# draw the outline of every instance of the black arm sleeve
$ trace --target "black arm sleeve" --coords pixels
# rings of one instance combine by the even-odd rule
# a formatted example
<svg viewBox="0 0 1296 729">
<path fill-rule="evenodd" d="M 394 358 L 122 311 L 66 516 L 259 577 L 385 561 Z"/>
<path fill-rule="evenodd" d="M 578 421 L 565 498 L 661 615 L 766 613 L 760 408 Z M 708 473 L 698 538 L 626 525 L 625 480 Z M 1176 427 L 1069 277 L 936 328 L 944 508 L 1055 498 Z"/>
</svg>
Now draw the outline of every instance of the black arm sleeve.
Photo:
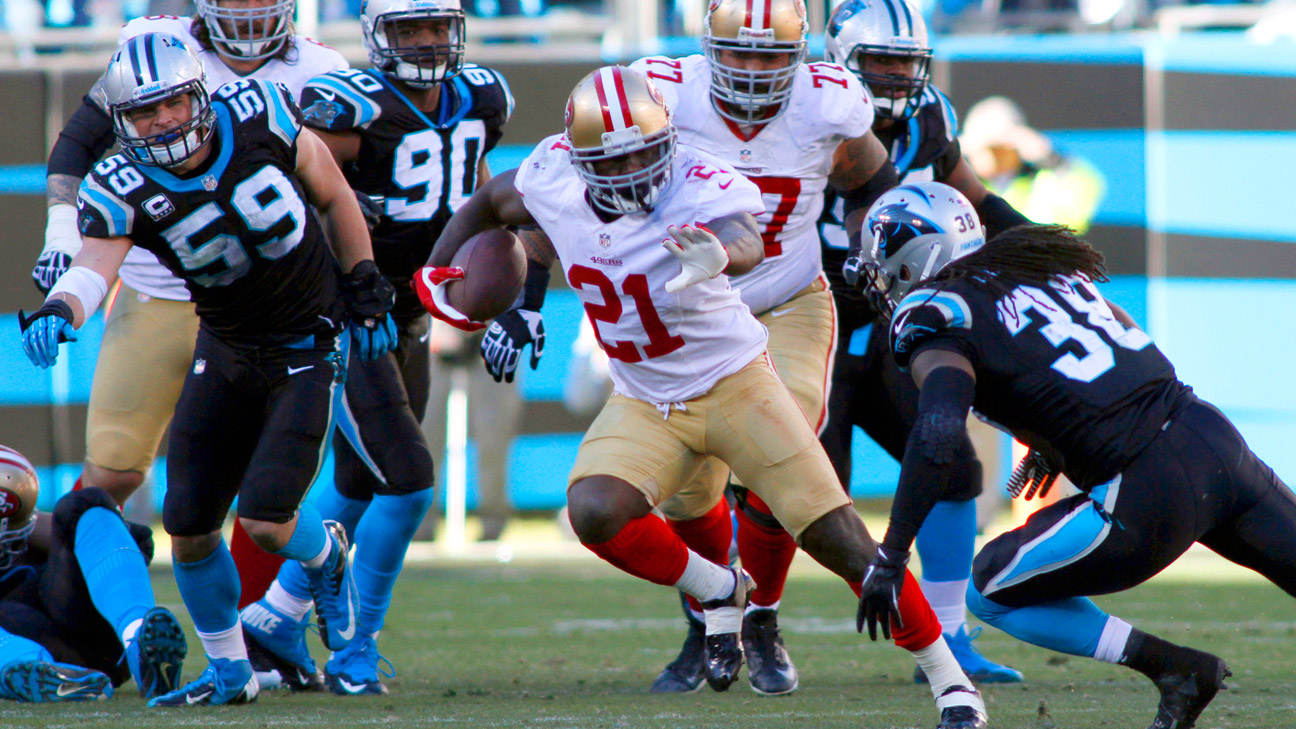
<svg viewBox="0 0 1296 729">
<path fill-rule="evenodd" d="M 48 160 L 47 174 L 65 174 L 80 178 L 85 176 L 115 141 L 110 117 L 87 96 L 61 132 Z"/>
<path fill-rule="evenodd" d="M 986 226 L 987 241 L 1001 233 L 1015 226 L 1031 224 L 1032 222 L 1008 203 L 1005 199 L 993 193 L 987 192 L 980 205 L 976 208 L 982 223 Z"/>
<path fill-rule="evenodd" d="M 894 165 L 888 159 L 863 185 L 853 190 L 840 192 L 844 201 L 843 222 L 849 221 L 852 213 L 861 209 L 866 210 L 885 192 L 899 184 L 900 178 Z M 852 231 L 847 229 L 848 238 L 853 242 L 858 241 L 859 231 Z"/>
<path fill-rule="evenodd" d="M 883 545 L 897 551 L 908 551 L 920 527 L 935 504 L 956 494 L 963 499 L 971 479 L 980 480 L 980 466 L 966 429 L 966 419 L 975 395 L 975 383 L 971 376 L 956 367 L 938 367 L 929 374 L 922 387 L 917 418 L 906 445 L 898 487 Z"/>
</svg>

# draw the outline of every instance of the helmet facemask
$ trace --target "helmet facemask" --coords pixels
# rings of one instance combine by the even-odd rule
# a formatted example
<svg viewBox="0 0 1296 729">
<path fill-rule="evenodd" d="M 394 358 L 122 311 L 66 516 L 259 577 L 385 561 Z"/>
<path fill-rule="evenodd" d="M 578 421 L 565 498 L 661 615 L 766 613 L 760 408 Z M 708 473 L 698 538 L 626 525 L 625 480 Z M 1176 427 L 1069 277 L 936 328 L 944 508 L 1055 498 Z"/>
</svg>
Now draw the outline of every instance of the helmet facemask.
<svg viewBox="0 0 1296 729">
<path fill-rule="evenodd" d="M 155 93 L 141 93 L 138 101 L 113 105 L 111 109 L 115 133 L 125 155 L 139 164 L 164 167 L 176 167 L 196 154 L 211 137 L 214 131 L 214 112 L 204 86 L 200 81 L 191 81 L 180 86 L 162 89 Z M 190 102 L 190 119 L 165 131 L 145 135 L 137 131 L 138 110 L 181 96 L 187 96 Z"/>
<path fill-rule="evenodd" d="M 705 36 L 703 44 L 711 69 L 711 93 L 714 106 L 722 117 L 743 125 L 756 125 L 768 123 L 781 114 L 792 91 L 792 82 L 807 53 L 806 41 L 781 42 L 773 40 L 773 31 L 752 31 L 746 27 L 739 29 L 739 38 L 735 40 Z M 722 59 L 725 53 L 758 54 L 772 60 L 776 55 L 787 59 L 786 66 L 751 70 L 725 64 Z"/>
<path fill-rule="evenodd" d="M 581 149 L 572 144 L 571 157 L 578 177 L 586 184 L 591 202 L 601 211 L 612 214 L 626 214 L 651 211 L 669 185 L 676 148 L 676 132 L 673 125 L 669 125 L 645 138 L 637 125 L 622 130 L 603 133 L 603 147 Z M 636 168 L 626 172 L 620 171 L 627 168 Z"/>
<path fill-rule="evenodd" d="M 266 59 L 277 54 L 293 33 L 292 20 L 296 0 L 279 0 L 262 7 L 250 6 L 244 3 L 242 7 L 228 7 L 221 4 L 222 0 L 195 0 L 197 12 L 207 27 L 214 47 L 222 55 L 231 59 L 247 61 Z"/>
<path fill-rule="evenodd" d="M 11 518 L 7 517 L 0 520 L 0 573 L 12 567 L 16 559 L 27 550 L 30 536 L 34 529 L 36 521 L 36 512 L 31 512 L 22 523 L 10 524 Z"/>
<path fill-rule="evenodd" d="M 904 51 L 886 47 L 868 46 L 857 46 L 845 65 L 869 88 L 876 108 L 881 116 L 899 121 L 907 120 L 913 116 L 921 105 L 923 92 L 928 82 L 932 49 L 919 49 Z M 901 74 L 870 70 L 868 58 L 907 61 L 907 73 Z M 895 64 L 888 64 L 888 69 L 895 68 Z"/>
<path fill-rule="evenodd" d="M 452 78 L 462 72 L 465 61 L 465 23 L 463 10 L 446 8 L 401 11 L 382 14 L 373 21 L 372 28 L 365 27 L 365 38 L 371 62 L 384 73 L 416 88 L 428 88 Z M 402 36 L 416 31 L 417 27 L 428 23 L 434 24 L 433 35 L 444 36 L 446 42 L 414 45 L 402 42 Z"/>
</svg>

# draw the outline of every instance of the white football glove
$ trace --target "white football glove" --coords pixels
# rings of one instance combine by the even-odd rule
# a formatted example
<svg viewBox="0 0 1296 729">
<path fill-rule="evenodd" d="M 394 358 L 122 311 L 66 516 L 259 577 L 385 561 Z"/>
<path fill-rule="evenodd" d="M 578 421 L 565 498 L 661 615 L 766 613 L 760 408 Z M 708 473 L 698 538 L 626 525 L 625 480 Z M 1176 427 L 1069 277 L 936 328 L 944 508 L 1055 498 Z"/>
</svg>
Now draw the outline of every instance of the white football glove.
<svg viewBox="0 0 1296 729">
<path fill-rule="evenodd" d="M 681 273 L 666 283 L 665 290 L 669 293 L 673 293 L 695 284 L 715 277 L 721 274 L 730 262 L 728 254 L 721 242 L 713 233 L 704 227 L 685 225 L 683 226 L 669 226 L 667 230 L 673 239 L 664 239 L 662 245 L 680 261 L 682 268 Z"/>
</svg>

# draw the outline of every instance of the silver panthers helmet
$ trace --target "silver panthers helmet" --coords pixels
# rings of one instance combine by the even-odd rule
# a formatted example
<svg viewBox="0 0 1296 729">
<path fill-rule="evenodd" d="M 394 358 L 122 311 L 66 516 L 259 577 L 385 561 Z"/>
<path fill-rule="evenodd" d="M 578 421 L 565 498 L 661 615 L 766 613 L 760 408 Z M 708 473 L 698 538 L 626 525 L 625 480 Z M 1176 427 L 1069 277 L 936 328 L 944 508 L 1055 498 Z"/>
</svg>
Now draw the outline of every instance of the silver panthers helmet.
<svg viewBox="0 0 1296 729">
<path fill-rule="evenodd" d="M 915 285 L 932 277 L 950 263 L 982 248 L 986 240 L 985 231 L 971 203 L 955 188 L 935 181 L 898 186 L 880 196 L 869 210 L 863 223 L 860 274 L 864 291 L 879 311 L 890 312 Z"/>
<path fill-rule="evenodd" d="M 897 120 L 909 119 L 920 107 L 922 94 L 929 80 L 932 51 L 925 22 L 919 10 L 907 0 L 847 0 L 835 8 L 828 20 L 825 37 L 827 60 L 844 66 L 854 73 L 871 90 L 876 107 L 881 115 Z M 908 74 L 867 73 L 865 69 L 865 56 L 885 56 L 909 60 Z"/>
<path fill-rule="evenodd" d="M 465 61 L 465 17 L 460 0 L 366 0 L 362 5 L 361 20 L 364 46 L 373 65 L 384 73 L 416 88 L 428 88 L 458 75 L 463 69 Z M 403 45 L 398 36 L 402 25 L 428 21 L 446 22 L 447 38 L 445 43 L 425 45 Z"/>
<path fill-rule="evenodd" d="M 293 33 L 292 18 L 297 0 L 276 0 L 266 5 L 256 5 L 246 1 L 238 3 L 240 7 L 228 7 L 225 3 L 229 0 L 195 0 L 196 11 L 207 27 L 214 47 L 221 55 L 238 60 L 258 60 L 275 56 Z"/>
<path fill-rule="evenodd" d="M 132 38 L 121 45 L 110 61 L 104 79 L 104 92 L 115 133 L 125 155 L 139 164 L 167 167 L 178 165 L 199 151 L 214 132 L 214 114 L 207 89 L 204 67 L 193 51 L 177 37 L 163 33 L 147 33 Z M 188 120 L 168 130 L 147 135 L 139 133 L 134 122 L 137 110 L 182 95 L 188 95 L 191 113 Z"/>
</svg>

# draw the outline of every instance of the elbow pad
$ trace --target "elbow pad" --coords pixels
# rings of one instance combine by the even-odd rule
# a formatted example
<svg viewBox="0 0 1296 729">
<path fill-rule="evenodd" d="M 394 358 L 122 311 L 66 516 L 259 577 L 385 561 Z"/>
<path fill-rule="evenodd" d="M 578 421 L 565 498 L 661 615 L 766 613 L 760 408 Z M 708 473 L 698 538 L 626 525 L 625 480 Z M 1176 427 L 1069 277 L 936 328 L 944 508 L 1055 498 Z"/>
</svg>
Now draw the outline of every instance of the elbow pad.
<svg viewBox="0 0 1296 729">
<path fill-rule="evenodd" d="M 79 178 L 84 177 L 115 141 L 111 118 L 89 98 L 85 97 L 82 104 L 67 122 L 50 154 L 47 166 L 47 174 L 64 174 Z"/>
</svg>

